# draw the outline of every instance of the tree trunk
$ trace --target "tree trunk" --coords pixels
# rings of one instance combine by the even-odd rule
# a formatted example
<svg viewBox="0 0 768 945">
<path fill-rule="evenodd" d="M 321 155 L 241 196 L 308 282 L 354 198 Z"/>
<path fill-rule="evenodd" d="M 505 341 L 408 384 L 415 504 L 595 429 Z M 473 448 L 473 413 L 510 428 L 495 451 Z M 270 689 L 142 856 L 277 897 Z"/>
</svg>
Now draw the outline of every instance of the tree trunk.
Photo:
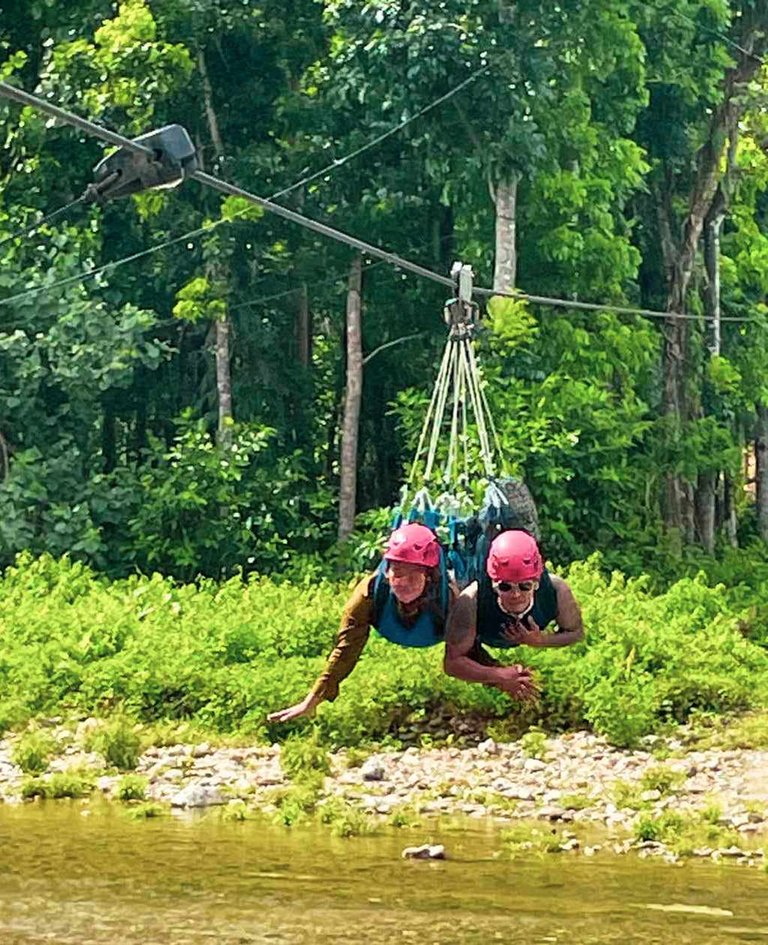
<svg viewBox="0 0 768 945">
<path fill-rule="evenodd" d="M 353 531 L 356 508 L 357 453 L 358 449 L 359 425 L 363 378 L 361 306 L 362 258 L 358 254 L 354 259 L 349 273 L 346 313 L 346 383 L 342 432 L 340 471 L 340 491 L 338 536 L 341 541 Z"/>
<path fill-rule="evenodd" d="M 215 155 L 218 160 L 222 159 L 224 155 L 223 143 L 220 132 L 217 116 L 213 106 L 213 93 L 203 49 L 199 49 L 198 54 L 198 65 L 202 82 L 204 101 L 204 107 L 210 135 Z"/>
<path fill-rule="evenodd" d="M 228 312 L 216 320 L 215 333 L 216 337 L 215 346 L 216 377 L 218 410 L 217 441 L 222 447 L 231 445 L 233 411 L 231 387 L 231 352 L 230 348 L 231 320 Z M 220 162 L 224 156 L 224 150 L 217 117 L 213 104 L 213 94 L 203 50 L 198 51 L 198 65 L 202 82 L 205 111 L 210 135 L 216 157 Z M 226 284 L 226 279 L 220 279 L 215 266 L 210 264 L 206 268 L 206 277 L 212 286 L 220 282 Z"/>
<path fill-rule="evenodd" d="M 719 188 L 703 228 L 704 250 L 704 260 L 706 272 L 706 282 L 704 292 L 705 317 L 708 330 L 707 346 L 711 357 L 719 356 L 721 344 L 720 263 L 720 234 L 725 212 L 725 201 L 722 188 Z M 717 473 L 713 470 L 706 470 L 699 473 L 695 498 L 696 530 L 699 542 L 708 553 L 713 553 L 715 546 Z M 702 414 L 706 416 L 708 398 L 705 393 Z M 710 385 L 705 379 L 704 388 L 706 393 Z"/>
<path fill-rule="evenodd" d="M 231 445 L 232 437 L 232 415 L 230 340 L 230 321 L 228 317 L 217 319 L 215 327 L 216 331 L 215 352 L 218 405 L 218 442 L 222 445 L 227 446 Z"/>
<path fill-rule="evenodd" d="M 514 176 L 497 184 L 495 192 L 496 219 L 495 238 L 495 264 L 493 284 L 494 291 L 509 292 L 515 288 L 517 263 L 516 234 L 516 221 L 518 178 Z"/>
<path fill-rule="evenodd" d="M 759 14 L 756 21 L 744 17 L 741 22 L 745 29 L 742 46 L 755 46 L 754 52 L 743 51 L 735 65 L 725 73 L 722 101 L 711 113 L 706 138 L 696 157 L 695 175 L 679 242 L 675 245 L 671 212 L 672 200 L 666 181 L 663 200 L 659 201 L 661 241 L 668 281 L 667 310 L 671 314 L 665 321 L 663 411 L 668 423 L 668 435 L 673 438 L 680 435 L 682 424 L 691 419 L 689 406 L 686 401 L 687 324 L 684 319 L 675 317 L 673 313 L 685 313 L 686 298 L 705 221 L 713 207 L 723 173 L 723 149 L 732 142 L 737 132 L 739 118 L 743 107 L 741 91 L 754 77 L 760 65 L 760 55 L 765 42 Z M 693 519 L 692 490 L 678 473 L 667 473 L 665 520 L 667 527 L 685 536 Z"/>
<path fill-rule="evenodd" d="M 760 403 L 756 405 L 757 418 L 755 442 L 756 474 L 756 496 L 758 531 L 762 540 L 768 542 L 768 407 L 764 404 Z"/>
<path fill-rule="evenodd" d="M 737 520 L 735 508 L 734 482 L 732 477 L 726 472 L 723 479 L 723 531 L 727 541 L 734 548 L 738 547 L 737 526 Z"/>
<path fill-rule="evenodd" d="M 117 465 L 117 451 L 116 420 L 114 407 L 108 398 L 104 398 L 102 405 L 102 468 L 104 473 L 111 473 Z"/>
<path fill-rule="evenodd" d="M 705 313 L 708 331 L 707 347 L 712 356 L 719 356 L 721 351 L 721 312 L 720 253 L 720 238 L 726 205 L 718 202 L 718 206 L 713 206 L 713 210 L 708 217 L 704 229 L 704 259 L 707 277 L 704 299 L 705 303 Z"/>
<path fill-rule="evenodd" d="M 300 364 L 306 369 L 310 367 L 312 355 L 312 346 L 313 338 L 312 321 L 310 312 L 307 287 L 306 283 L 302 283 L 297 294 L 296 329 L 296 338 L 298 359 Z"/>
<path fill-rule="evenodd" d="M 0 479 L 4 479 L 8 477 L 10 471 L 9 450 L 7 442 L 1 432 L 0 434 Z"/>
<path fill-rule="evenodd" d="M 711 471 L 706 471 L 699 474 L 695 496 L 696 528 L 698 539 L 703 548 L 710 554 L 714 552 L 715 544 L 715 506 L 717 474 Z"/>
<path fill-rule="evenodd" d="M 135 370 L 134 391 L 135 403 L 133 429 L 131 435 L 129 444 L 127 449 L 129 454 L 137 464 L 141 462 L 147 445 L 147 421 L 148 411 L 147 397 L 150 387 L 146 369 L 140 364 Z"/>
</svg>

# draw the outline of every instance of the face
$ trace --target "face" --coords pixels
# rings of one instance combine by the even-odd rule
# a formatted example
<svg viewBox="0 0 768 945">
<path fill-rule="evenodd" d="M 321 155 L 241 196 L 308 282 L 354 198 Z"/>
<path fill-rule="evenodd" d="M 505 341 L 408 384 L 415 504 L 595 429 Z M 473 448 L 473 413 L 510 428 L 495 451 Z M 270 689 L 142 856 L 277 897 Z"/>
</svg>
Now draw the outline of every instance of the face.
<svg viewBox="0 0 768 945">
<path fill-rule="evenodd" d="M 521 615 L 527 612 L 531 607 L 534 595 L 538 585 L 538 581 L 525 581 L 517 583 L 498 581 L 492 584 L 500 607 L 505 613 L 512 615 Z"/>
<path fill-rule="evenodd" d="M 426 587 L 427 577 L 426 571 L 422 566 L 403 562 L 390 562 L 387 571 L 387 578 L 393 593 L 398 600 L 404 604 L 412 603 L 422 595 Z"/>
</svg>

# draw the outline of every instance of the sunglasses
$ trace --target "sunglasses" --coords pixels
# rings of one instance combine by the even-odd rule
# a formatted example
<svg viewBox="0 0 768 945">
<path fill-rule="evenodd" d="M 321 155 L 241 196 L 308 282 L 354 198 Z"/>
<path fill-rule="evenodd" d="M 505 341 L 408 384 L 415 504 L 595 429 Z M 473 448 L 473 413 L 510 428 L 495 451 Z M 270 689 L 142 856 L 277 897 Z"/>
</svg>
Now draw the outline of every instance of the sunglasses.
<svg viewBox="0 0 768 945">
<path fill-rule="evenodd" d="M 538 582 L 534 581 L 511 582 L 507 581 L 496 581 L 491 583 L 494 591 L 508 592 L 513 590 L 525 593 L 535 590 L 538 586 Z"/>
</svg>

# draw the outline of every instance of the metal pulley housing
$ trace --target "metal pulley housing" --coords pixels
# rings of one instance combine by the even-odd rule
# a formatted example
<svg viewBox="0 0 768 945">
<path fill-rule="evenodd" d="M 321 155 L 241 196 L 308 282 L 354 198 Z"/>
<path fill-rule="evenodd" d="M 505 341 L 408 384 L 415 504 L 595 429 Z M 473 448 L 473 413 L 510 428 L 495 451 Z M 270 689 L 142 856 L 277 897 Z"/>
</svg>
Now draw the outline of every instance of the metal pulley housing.
<svg viewBox="0 0 768 945">
<path fill-rule="evenodd" d="M 458 261 L 453 264 L 451 271 L 451 277 L 454 283 L 455 297 L 446 302 L 444 310 L 444 318 L 450 329 L 450 337 L 455 340 L 471 336 L 476 326 L 479 312 L 477 304 L 472 301 L 474 273 L 471 266 Z"/>
<path fill-rule="evenodd" d="M 94 167 L 94 181 L 87 189 L 85 198 L 100 202 L 127 196 L 150 189 L 177 187 L 187 175 L 197 170 L 198 165 L 195 148 L 186 129 L 179 124 L 171 124 L 133 139 L 134 143 L 142 146 L 144 150 L 135 150 L 124 147 L 105 157 Z"/>
</svg>

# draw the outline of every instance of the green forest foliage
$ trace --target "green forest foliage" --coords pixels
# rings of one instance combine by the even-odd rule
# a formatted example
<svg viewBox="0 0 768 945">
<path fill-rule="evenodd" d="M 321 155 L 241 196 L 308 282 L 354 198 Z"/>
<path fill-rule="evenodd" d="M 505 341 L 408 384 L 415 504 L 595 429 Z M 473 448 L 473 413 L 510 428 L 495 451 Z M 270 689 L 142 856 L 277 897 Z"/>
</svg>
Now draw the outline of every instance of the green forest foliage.
<svg viewBox="0 0 768 945">
<path fill-rule="evenodd" d="M 79 563 L 45 556 L 35 560 L 25 556 L 0 580 L 0 723 L 5 729 L 46 713 L 113 714 L 112 728 L 98 732 L 121 758 L 127 750 L 125 716 L 147 723 L 190 722 L 205 730 L 268 739 L 289 731 L 266 723 L 266 713 L 302 697 L 330 650 L 346 590 L 331 582 L 279 583 L 264 577 L 183 585 L 157 575 L 110 582 Z M 597 560 L 573 566 L 566 576 L 583 605 L 587 642 L 561 650 L 528 650 L 524 657 L 542 678 L 542 702 L 534 709 L 522 708 L 496 689 L 464 683 L 443 674 L 441 646 L 427 651 L 393 647 L 374 633 L 355 672 L 343 683 L 338 700 L 320 706 L 316 725 L 324 742 L 351 745 L 398 736 L 404 724 L 444 709 L 502 720 L 510 731 L 536 720 L 551 730 L 588 726 L 620 745 L 635 745 L 642 736 L 702 713 L 729 713 L 768 705 L 768 620 L 758 605 L 768 590 L 768 564 L 757 584 L 729 592 L 698 575 L 675 582 L 665 593 L 653 594 L 645 579 L 627 580 L 617 573 L 606 578 Z M 29 771 L 46 746 L 25 744 Z"/>
<path fill-rule="evenodd" d="M 0 74 L 74 111 L 132 135 L 175 120 L 188 127 L 206 169 L 269 196 L 348 154 L 417 112 L 486 64 L 488 70 L 455 96 L 370 150 L 281 198 L 295 208 L 446 274 L 455 257 L 474 264 L 481 285 L 493 281 L 495 193 L 502 181 L 517 181 L 517 286 L 539 295 L 665 308 L 668 285 L 661 218 L 681 232 L 702 150 L 724 144 L 709 128 L 745 44 L 759 56 L 766 28 L 764 6 L 751 0 L 596 0 L 556 6 L 539 0 L 412 3 L 293 0 L 79 0 L 57 4 L 6 2 L 0 21 Z M 192 184 L 104 206 L 81 207 L 26 237 L 16 232 L 82 193 L 106 148 L 100 143 L 2 99 L 0 230 L 0 566 L 10 565 L 18 552 L 69 554 L 114 577 L 156 570 L 184 581 L 288 569 L 296 555 L 327 555 L 334 542 L 344 373 L 344 295 L 350 250 Z M 524 474 L 539 502 L 548 552 L 558 561 L 581 559 L 599 549 L 607 566 L 674 577 L 681 569 L 679 537 L 663 528 L 664 479 L 677 474 L 694 487 L 709 473 L 731 491 L 743 541 L 755 535 L 755 517 L 744 487 L 743 456 L 768 393 L 766 275 L 764 73 L 759 69 L 737 96 L 742 120 L 731 163 L 721 250 L 722 313 L 753 321 L 723 324 L 722 351 L 710 358 L 703 322 L 686 323 L 685 411 L 674 417 L 664 410 L 664 330 L 652 318 L 561 309 L 500 299 L 491 304 L 479 348 L 507 469 Z M 365 376 L 359 445 L 359 509 L 375 510 L 392 504 L 413 451 L 444 338 L 442 289 L 380 264 L 366 264 L 363 285 Z M 218 319 L 230 318 L 234 423 L 229 448 L 215 443 L 218 402 L 212 336 Z M 161 251 L 50 290 L 55 283 L 168 241 Z M 701 315 L 707 278 L 697 257 L 687 305 Z M 297 341 L 304 297 L 310 314 L 311 354 L 305 364 Z M 224 154 L 213 140 L 213 114 Z"/>
</svg>

